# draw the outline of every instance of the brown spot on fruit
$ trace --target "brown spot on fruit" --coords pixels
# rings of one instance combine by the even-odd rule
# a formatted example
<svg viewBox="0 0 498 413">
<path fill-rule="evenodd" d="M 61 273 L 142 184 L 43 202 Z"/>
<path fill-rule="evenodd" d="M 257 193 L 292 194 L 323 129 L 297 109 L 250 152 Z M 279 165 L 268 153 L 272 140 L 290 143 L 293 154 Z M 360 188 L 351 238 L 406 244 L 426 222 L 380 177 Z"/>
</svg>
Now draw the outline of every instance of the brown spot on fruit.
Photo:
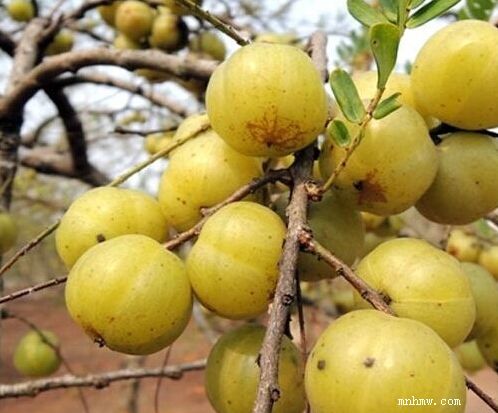
<svg viewBox="0 0 498 413">
<path fill-rule="evenodd" d="M 105 238 L 104 234 L 98 234 L 96 237 L 98 243 L 100 243 L 106 241 L 106 236 Z"/>
<path fill-rule="evenodd" d="M 324 360 L 319 360 L 317 363 L 317 369 L 320 370 L 324 370 L 326 366 L 326 361 Z"/>
<path fill-rule="evenodd" d="M 375 169 L 366 175 L 365 179 L 358 181 L 356 181 L 353 185 L 358 192 L 358 205 L 367 204 L 377 202 L 387 202 L 387 199 L 385 195 L 385 189 L 375 180 L 375 176 L 377 173 L 377 169 Z"/>
<path fill-rule="evenodd" d="M 366 368 L 370 368 L 374 366 L 375 362 L 375 358 L 371 357 L 367 357 L 364 361 L 363 363 Z"/>
</svg>

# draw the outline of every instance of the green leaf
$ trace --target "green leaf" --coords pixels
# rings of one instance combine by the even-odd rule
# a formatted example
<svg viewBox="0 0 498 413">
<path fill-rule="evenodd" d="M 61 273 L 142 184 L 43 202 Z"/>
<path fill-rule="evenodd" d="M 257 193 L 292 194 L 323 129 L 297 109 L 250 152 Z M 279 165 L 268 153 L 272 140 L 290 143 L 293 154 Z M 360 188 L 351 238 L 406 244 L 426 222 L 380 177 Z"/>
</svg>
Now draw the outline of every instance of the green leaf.
<svg viewBox="0 0 498 413">
<path fill-rule="evenodd" d="M 410 8 L 410 0 L 398 0 L 398 17 L 397 22 L 399 27 L 401 28 L 405 27 L 405 24 L 408 18 L 408 16 Z"/>
<path fill-rule="evenodd" d="M 496 7 L 498 2 L 495 0 L 466 0 L 466 9 L 471 18 L 487 21 L 490 19 L 492 13 L 494 8 Z"/>
<path fill-rule="evenodd" d="M 384 23 L 382 24 L 376 24 L 370 28 L 369 35 L 371 49 L 377 65 L 378 77 L 377 87 L 380 89 L 384 89 L 388 79 L 396 63 L 397 56 L 401 34 L 398 27 L 389 23 Z"/>
<path fill-rule="evenodd" d="M 413 14 L 407 22 L 406 27 L 410 28 L 414 28 L 418 27 L 435 18 L 436 18 L 444 13 L 459 2 L 461 0 L 433 0 Z"/>
<path fill-rule="evenodd" d="M 351 142 L 351 137 L 347 128 L 347 127 L 343 121 L 336 119 L 328 123 L 326 130 L 327 134 L 338 146 L 343 147 L 348 146 Z"/>
<path fill-rule="evenodd" d="M 380 23 L 384 23 L 388 21 L 386 17 L 378 10 L 365 2 L 364 0 L 347 0 L 347 4 L 348 10 L 353 17 L 357 20 L 364 25 L 369 27 L 375 24 Z"/>
<path fill-rule="evenodd" d="M 348 73 L 341 69 L 336 69 L 331 73 L 329 81 L 332 91 L 338 104 L 347 120 L 357 124 L 361 123 L 366 113 L 358 92 L 354 83 Z"/>
<path fill-rule="evenodd" d="M 387 17 L 390 22 L 396 23 L 397 21 L 397 15 L 398 13 L 397 4 L 396 0 L 380 0 L 380 4 L 385 16 Z"/>
<path fill-rule="evenodd" d="M 457 14 L 458 20 L 465 20 L 473 18 L 469 15 L 469 13 L 466 8 L 463 8 L 459 10 Z"/>
<path fill-rule="evenodd" d="M 412 0 L 410 4 L 410 8 L 413 9 L 415 9 L 423 4 L 426 0 Z"/>
<path fill-rule="evenodd" d="M 396 93 L 381 101 L 373 113 L 373 117 L 376 119 L 381 119 L 387 116 L 401 107 L 403 105 L 398 101 L 398 97 L 402 94 L 400 93 Z"/>
</svg>

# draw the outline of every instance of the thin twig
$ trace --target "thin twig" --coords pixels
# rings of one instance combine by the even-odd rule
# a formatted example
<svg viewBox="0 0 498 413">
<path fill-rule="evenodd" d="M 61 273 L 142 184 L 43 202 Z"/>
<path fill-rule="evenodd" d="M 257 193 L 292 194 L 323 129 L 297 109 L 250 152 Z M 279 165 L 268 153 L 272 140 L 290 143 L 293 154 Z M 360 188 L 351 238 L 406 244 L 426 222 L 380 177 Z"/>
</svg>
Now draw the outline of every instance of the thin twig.
<svg viewBox="0 0 498 413">
<path fill-rule="evenodd" d="M 236 41 L 239 45 L 244 46 L 251 42 L 247 39 L 243 38 L 235 29 L 214 15 L 209 12 L 204 10 L 200 7 L 192 0 L 175 0 L 176 3 L 186 8 L 191 11 L 191 13 L 203 21 L 207 21 L 212 24 L 215 28 L 219 30 Z"/>
<path fill-rule="evenodd" d="M 498 404 L 485 392 L 476 384 L 470 379 L 467 376 L 465 379 L 467 388 L 471 390 L 473 392 L 485 403 L 490 407 L 493 411 L 498 413 Z"/>
<path fill-rule="evenodd" d="M 202 359 L 194 362 L 170 366 L 163 369 L 159 368 L 145 369 L 124 369 L 111 372 L 96 374 L 91 374 L 84 376 L 77 376 L 70 374 L 62 376 L 8 385 L 0 385 L 0 399 L 7 398 L 13 398 L 27 396 L 34 397 L 40 393 L 52 390 L 79 387 L 92 387 L 96 389 L 102 389 L 114 382 L 126 380 L 156 377 L 166 377 L 175 380 L 181 379 L 186 372 L 198 371 L 204 369 L 206 365 L 206 360 Z"/>
<path fill-rule="evenodd" d="M 22 297 L 45 289 L 65 283 L 67 280 L 67 275 L 62 277 L 58 277 L 31 287 L 26 288 L 12 293 L 7 295 L 0 298 L 0 304 L 2 304 Z"/>
</svg>

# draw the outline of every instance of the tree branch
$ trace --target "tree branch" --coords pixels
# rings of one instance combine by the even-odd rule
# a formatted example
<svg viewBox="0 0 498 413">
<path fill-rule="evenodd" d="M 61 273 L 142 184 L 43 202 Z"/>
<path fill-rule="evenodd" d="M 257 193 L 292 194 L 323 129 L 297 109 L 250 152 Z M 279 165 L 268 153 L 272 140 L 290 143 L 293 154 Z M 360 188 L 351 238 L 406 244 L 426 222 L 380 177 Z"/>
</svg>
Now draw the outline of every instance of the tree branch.
<svg viewBox="0 0 498 413">
<path fill-rule="evenodd" d="M 280 398 L 280 390 L 278 384 L 278 372 L 280 348 L 282 339 L 290 311 L 290 307 L 296 297 L 296 271 L 300 246 L 300 238 L 303 230 L 306 226 L 307 218 L 308 196 L 307 185 L 311 179 L 314 157 L 314 147 L 309 147 L 296 154 L 296 162 L 290 167 L 294 186 L 292 190 L 290 201 L 286 212 L 288 216 L 288 228 L 281 259 L 279 263 L 280 268 L 278 281 L 266 331 L 259 359 L 259 363 L 261 371 L 256 401 L 252 413 L 270 413 L 274 403 Z M 322 32 L 316 32 L 310 39 L 310 49 L 314 62 L 317 62 L 317 67 L 321 67 L 323 61 L 326 61 L 326 35 Z"/>
<path fill-rule="evenodd" d="M 44 87 L 56 77 L 65 72 L 75 72 L 84 67 L 99 65 L 115 65 L 131 70 L 143 68 L 165 71 L 181 78 L 197 78 L 204 79 L 209 78 L 218 63 L 209 60 L 191 59 L 167 54 L 157 50 L 113 50 L 105 48 L 96 48 L 79 51 L 70 52 L 47 58 L 30 72 L 22 78 L 17 86 L 11 90 L 9 94 L 0 100 L 0 119 L 5 119 L 17 111 L 39 90 Z"/>
<path fill-rule="evenodd" d="M 0 399 L 7 398 L 14 398 L 26 396 L 34 397 L 40 393 L 52 390 L 80 387 L 92 387 L 96 389 L 102 389 L 108 386 L 114 382 L 133 379 L 151 378 L 158 377 L 166 377 L 175 380 L 181 379 L 185 373 L 202 370 L 206 367 L 206 360 L 202 359 L 194 362 L 170 366 L 163 368 L 157 368 L 147 369 L 143 368 L 135 369 L 125 369 L 99 374 L 92 374 L 84 376 L 77 376 L 70 374 L 58 377 L 36 380 L 22 383 L 7 385 L 0 385 Z"/>
<path fill-rule="evenodd" d="M 63 87 L 73 86 L 84 83 L 89 83 L 113 87 L 127 91 L 133 94 L 139 95 L 158 106 L 163 107 L 176 114 L 182 117 L 186 117 L 189 113 L 188 109 L 177 102 L 173 101 L 163 94 L 156 93 L 151 89 L 146 88 L 142 85 L 137 85 L 132 82 L 106 75 L 107 74 L 94 72 L 95 73 L 87 73 L 74 76 L 54 80 L 52 84 Z"/>
</svg>

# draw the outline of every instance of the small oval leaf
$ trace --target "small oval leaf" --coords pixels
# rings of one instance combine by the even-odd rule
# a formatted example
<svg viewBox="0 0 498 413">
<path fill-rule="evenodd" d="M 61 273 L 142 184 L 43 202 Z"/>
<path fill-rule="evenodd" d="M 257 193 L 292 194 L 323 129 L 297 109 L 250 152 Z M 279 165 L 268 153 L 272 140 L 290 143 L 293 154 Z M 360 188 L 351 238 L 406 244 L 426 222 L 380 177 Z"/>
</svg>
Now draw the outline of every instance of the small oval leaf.
<svg viewBox="0 0 498 413">
<path fill-rule="evenodd" d="M 371 48 L 373 54 L 377 65 L 378 73 L 378 81 L 377 85 L 378 89 L 383 89 L 396 63 L 396 62 L 400 39 L 400 31 L 397 26 L 389 23 L 385 23 L 381 24 L 377 24 L 371 27 L 369 32 L 369 36 Z"/>
<path fill-rule="evenodd" d="M 459 2 L 461 0 L 433 0 L 413 14 L 406 23 L 406 27 L 410 28 L 414 28 L 418 27 L 435 18 L 436 18 L 444 13 Z"/>
<path fill-rule="evenodd" d="M 341 69 L 335 69 L 330 75 L 329 83 L 335 98 L 344 116 L 350 121 L 357 124 L 361 123 L 366 113 L 362 102 L 359 96 L 359 94 L 353 81 L 348 73 Z"/>
<path fill-rule="evenodd" d="M 492 13 L 498 2 L 495 0 L 466 0 L 466 8 L 469 15 L 473 18 L 486 21 L 490 19 Z"/>
<path fill-rule="evenodd" d="M 400 93 L 396 93 L 381 101 L 373 113 L 373 117 L 378 120 L 383 118 L 387 116 L 401 107 L 403 105 L 398 101 L 398 97 L 402 94 Z"/>
<path fill-rule="evenodd" d="M 351 142 L 351 137 L 347 128 L 347 127 L 343 121 L 336 119 L 328 123 L 326 130 L 327 134 L 338 146 L 343 147 L 348 146 Z"/>
<path fill-rule="evenodd" d="M 388 22 L 387 18 L 378 10 L 365 2 L 364 0 L 347 0 L 347 4 L 348 10 L 353 17 L 357 20 L 364 25 L 369 27 L 375 24 Z"/>
<path fill-rule="evenodd" d="M 390 21 L 394 23 L 398 22 L 397 21 L 397 15 L 398 13 L 397 4 L 396 0 L 380 0 L 380 4 L 384 13 L 384 14 L 388 19 Z"/>
</svg>

